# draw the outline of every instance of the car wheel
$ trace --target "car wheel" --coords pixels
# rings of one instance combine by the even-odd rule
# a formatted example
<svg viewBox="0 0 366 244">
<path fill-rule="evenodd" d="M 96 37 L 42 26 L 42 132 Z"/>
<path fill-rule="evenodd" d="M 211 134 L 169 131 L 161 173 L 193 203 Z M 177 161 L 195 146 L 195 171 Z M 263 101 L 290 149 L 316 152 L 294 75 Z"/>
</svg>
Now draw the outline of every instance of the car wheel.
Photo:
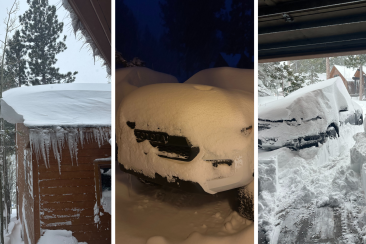
<svg viewBox="0 0 366 244">
<path fill-rule="evenodd" d="M 242 217 L 252 221 L 254 221 L 254 179 L 249 185 L 242 187 L 238 189 L 238 199 L 239 203 L 238 212 Z"/>
</svg>

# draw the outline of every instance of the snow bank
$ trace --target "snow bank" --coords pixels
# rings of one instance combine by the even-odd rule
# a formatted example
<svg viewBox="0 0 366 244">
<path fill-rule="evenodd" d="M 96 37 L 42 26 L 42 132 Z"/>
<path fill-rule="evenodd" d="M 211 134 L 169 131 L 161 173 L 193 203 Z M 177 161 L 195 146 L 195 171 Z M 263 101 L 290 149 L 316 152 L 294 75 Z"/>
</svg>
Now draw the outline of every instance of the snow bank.
<svg viewBox="0 0 366 244">
<path fill-rule="evenodd" d="M 158 84 L 141 87 L 132 93 L 123 100 L 118 111 L 116 124 L 117 140 L 119 147 L 118 159 L 126 168 L 141 172 L 150 177 L 155 177 L 155 172 L 173 181 L 175 176 L 187 181 L 199 182 L 206 191 L 217 186 L 209 186 L 211 180 L 230 178 L 233 182 L 228 184 L 233 188 L 245 185 L 252 181 L 254 148 L 254 134 L 250 130 L 246 133 L 240 133 L 243 129 L 254 125 L 254 114 L 253 93 L 237 90 L 227 90 L 207 85 L 183 83 L 184 84 Z M 148 140 L 137 144 L 133 129 L 127 126 L 126 121 L 135 121 L 137 129 L 168 133 L 169 135 L 182 136 L 186 137 L 194 147 L 199 147 L 200 151 L 196 158 L 190 162 L 182 163 L 159 157 L 157 148 L 152 147 Z M 232 166 L 224 165 L 213 167 L 211 163 L 205 160 L 217 160 L 226 159 L 238 160 Z M 219 189 L 210 193 L 215 193 L 226 189 Z M 214 69 L 213 73 L 217 74 L 218 69 Z M 224 81 L 230 80 L 231 76 Z M 203 72 L 208 75 L 207 70 Z"/>
<path fill-rule="evenodd" d="M 152 70 L 148 68 L 142 67 L 129 67 L 127 68 L 117 69 L 115 73 L 115 87 L 116 111 L 118 110 L 118 106 L 121 102 L 123 98 L 136 89 L 143 86 L 148 85 L 160 83 L 178 83 L 178 80 L 174 76 Z"/>
<path fill-rule="evenodd" d="M 362 233 L 350 226 L 365 226 L 366 220 L 362 223 L 359 206 L 365 206 L 366 204 L 361 196 L 362 190 L 358 174 L 351 169 L 349 149 L 355 144 L 352 136 L 357 133 L 363 131 L 363 127 L 347 124 L 340 127 L 340 139 L 331 139 L 322 145 L 291 152 L 289 148 L 283 148 L 269 152 L 259 151 L 259 170 L 266 173 L 258 179 L 273 179 L 273 170 L 265 170 L 271 166 L 263 163 L 270 159 L 277 159 L 277 171 L 278 183 L 274 194 L 272 184 L 266 186 L 260 183 L 259 208 L 259 225 L 264 231 L 267 240 L 271 243 L 298 243 L 323 242 L 327 237 L 329 242 L 333 243 L 331 238 L 335 238 L 333 230 L 338 228 L 333 222 L 333 210 L 335 216 L 341 215 L 342 227 L 343 243 L 359 243 L 356 237 Z M 304 238 L 299 241 L 300 235 Z"/>
<path fill-rule="evenodd" d="M 11 89 L 3 93 L 3 97 L 1 100 L 1 112 L 0 116 L 11 123 L 24 123 L 27 127 L 38 126 L 111 126 L 111 84 L 99 84 L 95 83 L 91 84 L 83 83 L 71 83 L 69 84 L 57 84 L 33 86 L 16 88 Z"/>
<path fill-rule="evenodd" d="M 46 230 L 37 243 L 38 244 L 51 244 L 49 243 L 56 244 L 88 244 L 85 242 L 78 242 L 76 238 L 72 236 L 72 231 L 62 230 Z"/>
</svg>

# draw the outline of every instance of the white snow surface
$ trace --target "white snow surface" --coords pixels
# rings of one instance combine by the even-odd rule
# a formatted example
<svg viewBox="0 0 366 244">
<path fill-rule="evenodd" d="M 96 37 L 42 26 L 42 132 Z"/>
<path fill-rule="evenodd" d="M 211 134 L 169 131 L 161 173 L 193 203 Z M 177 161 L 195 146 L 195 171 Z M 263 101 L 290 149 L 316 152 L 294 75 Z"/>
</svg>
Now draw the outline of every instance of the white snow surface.
<svg viewBox="0 0 366 244">
<path fill-rule="evenodd" d="M 1 112 L 0 116 L 11 123 L 24 123 L 27 127 L 37 126 L 111 126 L 111 84 L 101 84 L 95 83 L 91 84 L 85 83 L 70 83 L 68 84 L 57 84 L 33 86 L 14 88 L 4 92 L 1 101 Z"/>
<path fill-rule="evenodd" d="M 327 120 L 328 124 L 333 121 L 338 121 L 335 117 L 341 109 L 349 108 L 347 110 L 354 110 L 354 105 L 341 78 L 337 77 L 308 86 L 300 89 L 292 93 L 283 99 L 279 100 L 261 108 L 258 116 L 260 119 L 277 120 L 289 120 L 296 119 L 296 121 L 307 120 L 312 119 L 318 116 Z"/>
<path fill-rule="evenodd" d="M 350 149 L 355 143 L 353 135 L 364 131 L 364 127 L 347 124 L 340 127 L 340 138 L 328 140 L 325 144 L 297 151 L 292 151 L 287 148 L 281 148 L 270 152 L 259 150 L 259 166 L 262 180 L 265 184 L 260 183 L 259 201 L 258 220 L 259 225 L 265 232 L 265 238 L 270 244 L 281 243 L 359 243 L 366 239 L 366 203 L 360 175 L 352 170 L 350 162 Z M 366 102 L 358 102 L 364 109 Z M 341 227 L 337 225 L 337 221 L 341 222 Z M 263 163 L 272 161 L 272 164 Z"/>
<path fill-rule="evenodd" d="M 346 80 L 347 81 L 353 81 L 354 74 L 356 73 L 357 69 L 358 68 L 348 68 L 345 66 L 338 65 L 334 65 L 337 69 L 343 76 Z"/>
<path fill-rule="evenodd" d="M 152 177 L 157 173 L 174 181 L 174 176 L 187 181 L 197 182 L 208 192 L 213 193 L 224 190 L 209 190 L 210 181 L 220 179 L 230 179 L 234 181 L 235 176 L 237 177 L 232 188 L 243 186 L 251 182 L 254 168 L 253 160 L 254 144 L 254 134 L 251 129 L 248 133 L 240 133 L 242 129 L 254 125 L 254 98 L 253 93 L 240 90 L 235 85 L 239 80 L 246 81 L 250 71 L 231 68 L 216 69 L 202 71 L 195 75 L 184 84 L 156 84 L 141 87 L 130 94 L 122 101 L 117 116 L 116 128 L 119 160 L 127 169 L 132 169 L 138 172 L 142 171 L 146 175 Z M 157 148 L 152 147 L 148 141 L 137 143 L 133 130 L 127 126 L 126 121 L 132 121 L 136 123 L 136 129 L 165 132 L 171 135 L 186 137 L 194 147 L 200 147 L 200 152 L 192 162 L 179 162 L 159 157 Z M 223 165 L 214 168 L 211 163 L 205 160 L 226 159 L 239 160 L 241 164 Z M 207 85 L 209 81 L 216 81 L 213 83 L 219 85 L 219 79 L 226 81 L 233 79 L 234 90 L 225 89 Z M 198 78 L 201 83 L 192 85 Z"/>
<path fill-rule="evenodd" d="M 199 72 L 194 75 L 183 83 L 194 84 L 198 84 L 216 87 L 224 89 L 235 89 L 252 93 L 254 93 L 254 73 L 253 69 L 244 69 L 225 67 L 206 69 Z"/>
<path fill-rule="evenodd" d="M 267 122 L 263 121 L 262 123 L 272 123 L 271 128 L 260 131 L 258 136 L 263 142 L 270 138 L 275 138 L 276 142 L 272 145 L 282 145 L 288 141 L 301 137 L 310 135 L 314 135 L 325 132 L 328 126 L 333 123 L 339 127 L 340 125 L 339 121 L 344 121 L 349 114 L 353 114 L 356 110 L 361 112 L 361 107 L 351 99 L 340 77 L 337 77 L 302 88 L 292 93 L 285 98 L 267 103 L 264 102 L 259 108 L 258 117 L 261 120 L 267 120 Z M 338 112 L 346 109 L 346 112 Z M 280 122 L 285 119 L 287 122 Z M 296 121 L 290 121 L 294 119 Z"/>
<path fill-rule="evenodd" d="M 178 80 L 174 76 L 152 70 L 148 68 L 142 67 L 126 67 L 128 68 L 117 69 L 115 73 L 115 87 L 116 111 L 118 110 L 118 106 L 121 102 L 123 98 L 136 89 L 143 86 L 148 85 L 160 83 L 178 83 Z"/>
<path fill-rule="evenodd" d="M 102 198 L 101 200 L 103 208 L 104 211 L 109 213 L 110 215 L 111 213 L 111 192 L 110 190 L 106 190 L 102 192 Z"/>
<path fill-rule="evenodd" d="M 254 244 L 254 223 L 241 217 L 231 209 L 229 199 L 233 199 L 236 195 L 235 190 L 219 193 L 215 195 L 203 194 L 194 194 L 174 189 L 151 185 L 146 185 L 142 183 L 135 177 L 118 170 L 116 172 L 116 210 L 115 214 L 116 228 L 116 244 L 202 244 Z"/>
<path fill-rule="evenodd" d="M 78 242 L 76 238 L 72 236 L 72 231 L 62 230 L 46 230 L 37 243 L 38 244 L 51 244 L 49 243 L 56 244 L 88 244 L 85 242 Z"/>
</svg>

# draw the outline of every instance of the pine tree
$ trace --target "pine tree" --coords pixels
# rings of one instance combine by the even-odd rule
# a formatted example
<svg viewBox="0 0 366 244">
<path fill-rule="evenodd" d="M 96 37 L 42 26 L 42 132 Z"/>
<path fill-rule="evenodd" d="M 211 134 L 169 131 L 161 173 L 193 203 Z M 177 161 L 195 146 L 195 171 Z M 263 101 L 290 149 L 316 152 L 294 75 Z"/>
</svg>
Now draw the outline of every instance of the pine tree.
<svg viewBox="0 0 366 244">
<path fill-rule="evenodd" d="M 352 55 L 347 57 L 345 61 L 345 65 L 349 68 L 359 68 L 360 70 L 360 74 L 363 74 L 363 67 L 366 63 L 366 54 L 362 54 L 360 55 Z M 359 100 L 361 101 L 363 100 L 364 86 L 363 75 L 360 75 L 360 83 L 359 96 Z"/>
<path fill-rule="evenodd" d="M 241 54 L 242 57 L 238 65 L 239 68 L 254 68 L 254 1 L 232 0 L 230 15 L 230 19 L 225 26 L 226 27 L 222 30 L 225 41 L 225 49 L 226 53 L 231 54 Z"/>
<path fill-rule="evenodd" d="M 168 0 L 160 2 L 162 17 L 166 31 L 162 38 L 167 44 L 169 50 L 179 53 L 180 57 L 180 65 L 185 72 L 189 76 L 204 68 L 208 68 L 217 56 L 221 47 L 221 41 L 218 35 L 218 28 L 222 23 L 222 19 L 220 14 L 225 7 L 225 0 L 219 0 L 214 1 L 208 0 L 186 0 L 182 1 L 176 0 Z"/>
<path fill-rule="evenodd" d="M 66 50 L 66 36 L 63 37 L 62 41 L 59 40 L 60 34 L 63 30 L 63 22 L 58 22 L 56 11 L 56 6 L 49 5 L 47 0 L 26 0 L 30 8 L 19 18 L 22 26 L 21 33 L 21 37 L 24 41 L 25 48 L 27 49 L 29 70 L 27 73 L 28 82 L 33 85 L 60 83 L 69 83 L 74 81 L 77 72 L 64 74 L 59 73 L 59 69 L 54 66 L 57 62 L 56 55 Z"/>
<path fill-rule="evenodd" d="M 283 95 L 286 96 L 302 87 L 305 81 L 305 76 L 300 73 L 295 73 L 291 68 L 289 65 L 280 63 L 274 63 L 272 71 L 269 75 L 273 81 L 282 86 Z"/>
<path fill-rule="evenodd" d="M 5 81 L 5 84 L 3 84 L 3 89 L 4 91 L 13 87 L 20 86 L 24 84 L 28 85 L 27 84 L 26 73 L 27 66 L 26 68 L 26 62 L 25 58 L 26 52 L 25 46 L 22 41 L 20 36 L 20 32 L 18 29 L 8 43 L 8 47 L 6 51 L 6 58 L 5 62 L 7 73 Z"/>
</svg>

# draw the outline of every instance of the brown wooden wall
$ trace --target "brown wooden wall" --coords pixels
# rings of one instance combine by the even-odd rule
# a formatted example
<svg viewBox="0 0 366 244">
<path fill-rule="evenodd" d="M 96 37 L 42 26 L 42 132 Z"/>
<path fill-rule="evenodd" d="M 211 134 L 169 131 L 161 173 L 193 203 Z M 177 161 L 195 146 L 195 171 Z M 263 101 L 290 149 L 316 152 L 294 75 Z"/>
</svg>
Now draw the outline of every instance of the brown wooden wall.
<svg viewBox="0 0 366 244">
<path fill-rule="evenodd" d="M 94 167 L 94 159 L 111 157 L 111 149 L 110 145 L 107 141 L 103 146 L 99 147 L 97 142 L 91 142 L 89 143 L 84 143 L 83 148 L 78 144 L 78 164 L 74 158 L 72 163 L 68 146 L 66 144 L 62 152 L 61 171 L 60 174 L 58 164 L 53 154 L 52 150 L 50 150 L 50 168 L 46 167 L 41 156 L 38 162 L 34 153 L 32 155 L 34 167 L 34 172 L 38 172 L 38 174 L 34 173 L 34 193 L 37 197 L 33 204 L 40 209 L 34 210 L 34 227 L 39 232 L 34 234 L 37 241 L 40 236 L 39 229 L 64 229 L 72 231 L 74 236 L 80 242 L 87 242 L 88 244 L 105 243 L 111 243 L 111 215 L 100 208 L 102 215 L 98 224 L 94 223 L 94 207 L 96 203 L 96 179 Z M 22 153 L 18 153 L 20 157 Z"/>
<path fill-rule="evenodd" d="M 18 195 L 18 199 L 19 217 L 22 224 L 22 233 L 23 239 L 25 244 L 34 244 L 39 238 L 40 232 L 39 225 L 35 225 L 35 210 L 34 198 L 38 198 L 37 197 L 33 191 L 35 187 L 30 185 L 31 181 L 30 180 L 32 176 L 31 172 L 33 172 L 33 177 L 38 174 L 34 174 L 34 167 L 36 164 L 32 159 L 30 149 L 26 147 L 29 145 L 29 129 L 22 124 L 16 124 L 16 130 L 21 133 L 17 133 L 16 138 L 17 148 L 17 158 L 18 166 L 17 177 Z M 29 153 L 26 159 L 29 163 L 25 162 L 24 151 L 28 151 Z M 23 205 L 25 210 L 23 213 Z M 33 180 L 34 183 L 34 177 Z"/>
</svg>

